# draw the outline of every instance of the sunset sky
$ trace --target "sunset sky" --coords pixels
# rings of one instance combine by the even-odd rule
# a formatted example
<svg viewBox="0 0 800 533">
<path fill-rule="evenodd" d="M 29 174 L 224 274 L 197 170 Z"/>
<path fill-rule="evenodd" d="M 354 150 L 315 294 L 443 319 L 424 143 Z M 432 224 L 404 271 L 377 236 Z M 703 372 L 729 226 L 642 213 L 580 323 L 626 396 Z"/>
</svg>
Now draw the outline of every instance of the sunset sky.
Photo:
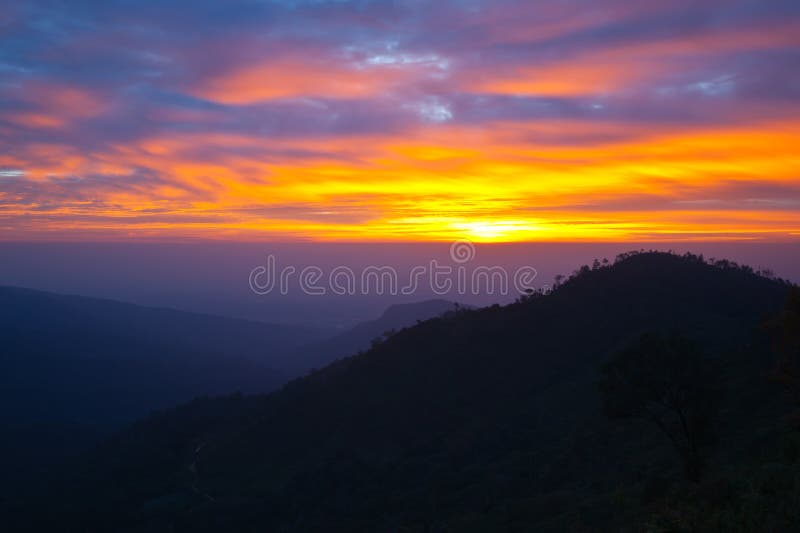
<svg viewBox="0 0 800 533">
<path fill-rule="evenodd" d="M 233 239 L 380 241 L 563 241 L 800 240 L 800 3 L 796 0 L 436 0 L 252 0 L 163 2 L 153 0 L 4 2 L 0 11 L 0 240 Z"/>
</svg>

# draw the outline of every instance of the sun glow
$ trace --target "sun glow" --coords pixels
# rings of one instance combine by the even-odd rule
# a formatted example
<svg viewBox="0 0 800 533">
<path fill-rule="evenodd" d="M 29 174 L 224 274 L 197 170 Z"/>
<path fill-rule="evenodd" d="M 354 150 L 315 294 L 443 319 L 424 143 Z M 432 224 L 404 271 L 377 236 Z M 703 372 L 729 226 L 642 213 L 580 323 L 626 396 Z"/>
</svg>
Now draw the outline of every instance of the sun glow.
<svg viewBox="0 0 800 533">
<path fill-rule="evenodd" d="M 764 123 L 748 129 L 671 132 L 578 147 L 535 141 L 535 136 L 553 131 L 549 125 L 506 122 L 487 130 L 449 127 L 420 132 L 412 142 L 385 136 L 353 138 L 345 141 L 286 140 L 271 147 L 286 153 L 327 151 L 321 158 L 278 158 L 268 163 L 238 156 L 237 150 L 259 147 L 250 139 L 190 134 L 144 141 L 140 147 L 126 146 L 109 153 L 82 156 L 55 146 L 30 146 L 31 152 L 0 157 L 1 183 L 25 185 L 4 193 L 0 207 L 0 224 L 13 229 L 2 234 L 7 238 L 55 237 L 66 231 L 79 232 L 88 237 L 121 235 L 148 238 L 156 235 L 186 238 L 354 240 L 437 240 L 468 239 L 485 242 L 536 240 L 597 240 L 792 239 L 800 230 L 795 168 L 800 168 L 800 123 Z M 156 179 L 136 171 L 146 165 L 159 167 L 164 177 Z M 58 204 L 46 204 L 47 197 L 62 198 Z"/>
<path fill-rule="evenodd" d="M 467 237 L 476 242 L 492 242 L 505 241 L 528 240 L 535 239 L 534 234 L 542 229 L 532 222 L 520 221 L 478 221 L 472 222 L 453 223 L 453 228 L 457 231 L 464 231 Z"/>
</svg>

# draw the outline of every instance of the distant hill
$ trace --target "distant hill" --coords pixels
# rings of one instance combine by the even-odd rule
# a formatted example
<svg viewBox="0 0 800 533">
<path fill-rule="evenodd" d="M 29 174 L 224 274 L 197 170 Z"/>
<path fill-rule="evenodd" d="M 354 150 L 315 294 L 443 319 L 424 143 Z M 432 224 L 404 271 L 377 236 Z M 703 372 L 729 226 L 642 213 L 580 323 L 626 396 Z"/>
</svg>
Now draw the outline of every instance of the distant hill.
<svg viewBox="0 0 800 533">
<path fill-rule="evenodd" d="M 414 303 L 392 305 L 377 319 L 360 323 L 352 328 L 329 339 L 302 347 L 294 352 L 286 359 L 295 374 L 303 374 L 312 369 L 321 368 L 343 357 L 353 355 L 362 350 L 368 349 L 373 341 L 384 336 L 384 334 L 405 328 L 414 324 L 455 310 L 465 308 L 465 306 L 444 299 L 432 299 Z"/>
<path fill-rule="evenodd" d="M 719 532 L 733 530 L 749 519 L 771 531 L 785 530 L 798 516 L 792 499 L 795 467 L 782 451 L 764 474 L 764 493 L 751 475 L 738 474 L 741 465 L 769 451 L 781 433 L 783 397 L 765 378 L 775 359 L 759 326 L 782 308 L 788 285 L 726 262 L 708 264 L 699 257 L 644 253 L 622 256 L 613 266 L 584 267 L 548 295 L 534 295 L 511 305 L 461 311 L 425 321 L 388 337 L 362 354 L 346 358 L 268 395 L 203 399 L 152 416 L 126 430 L 60 476 L 46 479 L 47 489 L 7 498 L 2 508 L 8 525 L 22 524 L 43 530 L 124 531 L 692 531 L 691 520 L 720 520 Z M 709 485 L 686 486 L 666 439 L 651 425 L 611 422 L 603 415 L 597 387 L 599 369 L 609 355 L 651 329 L 681 331 L 701 344 L 712 369 L 720 403 L 719 437 L 711 463 Z M 656 528 L 653 516 L 663 516 L 681 527 Z M 706 511 L 721 508 L 719 516 Z"/>
<path fill-rule="evenodd" d="M 317 335 L 313 330 L 182 312 L 168 309 L 150 308 L 107 300 L 55 294 L 13 287 L 0 287 L 0 427 L 4 428 L 6 459 L 14 442 L 21 443 L 23 451 L 29 451 L 29 435 L 70 436 L 59 449 L 64 450 L 95 437 L 97 433 L 147 415 L 151 410 L 163 408 L 203 395 L 243 392 L 267 392 L 285 382 L 285 374 L 279 368 L 287 351 Z"/>
</svg>

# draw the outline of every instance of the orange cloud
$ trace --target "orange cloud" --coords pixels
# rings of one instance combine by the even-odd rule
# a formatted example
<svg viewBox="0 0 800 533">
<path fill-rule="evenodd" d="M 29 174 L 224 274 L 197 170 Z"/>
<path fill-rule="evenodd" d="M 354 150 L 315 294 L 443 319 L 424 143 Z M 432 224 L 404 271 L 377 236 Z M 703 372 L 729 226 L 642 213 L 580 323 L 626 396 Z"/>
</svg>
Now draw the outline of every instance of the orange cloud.
<svg viewBox="0 0 800 533">
<path fill-rule="evenodd" d="M 37 128 L 60 128 L 67 122 L 61 117 L 41 113 L 19 112 L 4 114 L 3 119 L 7 120 L 18 126 Z"/>
<path fill-rule="evenodd" d="M 466 238 L 481 241 L 764 239 L 793 239 L 800 230 L 800 187 L 793 169 L 800 168 L 800 125 L 795 120 L 722 129 L 648 131 L 642 126 L 620 124 L 591 126 L 581 122 L 556 121 L 535 123 L 503 122 L 487 127 L 447 126 L 421 129 L 401 136 L 391 134 L 330 139 L 286 139 L 269 143 L 278 152 L 266 160 L 240 155 L 235 148 L 257 148 L 262 142 L 247 136 L 191 133 L 149 139 L 137 145 L 119 146 L 113 152 L 78 155 L 54 145 L 30 146 L 28 154 L 19 154 L 12 164 L 25 169 L 24 186 L 17 191 L 6 189 L 0 207 L 0 227 L 12 227 L 3 236 L 13 239 L 59 234 L 68 228 L 82 235 L 118 235 L 232 238 L 347 240 L 447 240 Z M 599 134 L 627 131 L 631 136 L 587 144 L 535 142 L 572 131 Z M 324 149 L 338 157 L 300 158 L 279 155 L 284 151 Z M 139 176 L 136 168 L 158 168 L 157 176 Z M 215 152 L 206 159 L 197 156 L 205 147 Z M 47 154 L 48 164 L 38 167 L 36 161 Z M 103 175 L 75 181 L 73 175 Z M 233 148 L 229 153 L 219 151 L 219 145 Z"/>
<path fill-rule="evenodd" d="M 428 64 L 374 64 L 332 60 L 326 61 L 312 61 L 302 58 L 285 59 L 271 60 L 236 68 L 197 86 L 187 89 L 195 96 L 225 104 L 241 105 L 286 98 L 317 97 L 338 99 L 361 98 L 386 92 L 396 85 L 420 75 L 430 68 Z"/>
<path fill-rule="evenodd" d="M 635 87 L 636 83 L 675 73 L 678 58 L 695 57 L 746 50 L 751 51 L 796 45 L 800 44 L 800 23 L 790 22 L 782 25 L 734 31 L 728 30 L 681 38 L 659 38 L 635 44 L 616 45 L 551 59 L 532 66 L 488 67 L 484 66 L 466 71 L 461 77 L 461 88 L 471 92 L 513 95 L 567 97 L 606 94 Z M 537 34 L 531 38 L 535 42 L 543 37 Z"/>
<path fill-rule="evenodd" d="M 614 58 L 609 63 L 586 58 L 584 64 L 562 64 L 516 69 L 469 84 L 472 91 L 497 94 L 569 97 L 582 95 L 607 93 L 643 76 L 645 72 L 634 69 L 629 65 L 619 62 L 619 58 Z"/>
<path fill-rule="evenodd" d="M 74 120 L 92 117 L 100 114 L 107 108 L 107 104 L 92 90 L 64 85 L 39 82 L 26 82 L 15 93 L 16 98 L 21 102 L 28 104 L 35 110 L 30 111 L 22 110 L 13 110 L 0 114 L 0 120 L 4 120 L 20 127 L 39 129 L 61 129 L 66 127 Z"/>
</svg>

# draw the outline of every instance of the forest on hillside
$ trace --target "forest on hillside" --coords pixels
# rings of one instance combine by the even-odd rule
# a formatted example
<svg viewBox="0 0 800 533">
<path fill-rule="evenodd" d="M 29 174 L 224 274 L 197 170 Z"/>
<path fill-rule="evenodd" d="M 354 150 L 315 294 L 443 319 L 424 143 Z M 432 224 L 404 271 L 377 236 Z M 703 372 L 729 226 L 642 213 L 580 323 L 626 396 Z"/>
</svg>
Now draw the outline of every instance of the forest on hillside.
<svg viewBox="0 0 800 533">
<path fill-rule="evenodd" d="M 800 400 L 800 293 L 790 283 L 733 263 L 665 253 L 637 252 L 581 268 L 546 293 L 532 293 L 507 306 L 455 310 L 385 336 L 368 349 L 287 384 L 276 393 L 205 398 L 154 414 L 110 438 L 93 452 L 51 474 L 36 488 L 5 496 L 1 508 L 7 522 L 40 530 L 106 531 L 790 531 L 800 520 L 800 436 L 794 416 Z"/>
</svg>

